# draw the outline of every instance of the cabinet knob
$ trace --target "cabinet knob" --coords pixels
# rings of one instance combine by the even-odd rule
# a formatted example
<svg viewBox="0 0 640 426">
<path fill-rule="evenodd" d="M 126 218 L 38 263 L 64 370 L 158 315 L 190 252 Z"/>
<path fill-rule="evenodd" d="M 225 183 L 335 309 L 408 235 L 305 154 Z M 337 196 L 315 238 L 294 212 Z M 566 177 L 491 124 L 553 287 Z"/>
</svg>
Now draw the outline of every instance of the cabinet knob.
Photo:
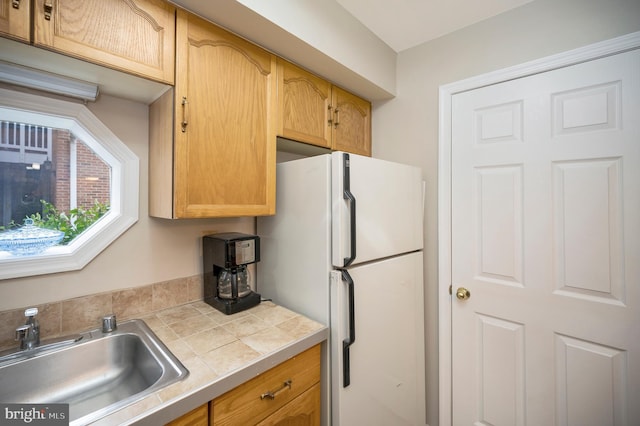
<svg viewBox="0 0 640 426">
<path fill-rule="evenodd" d="M 12 7 L 15 9 L 19 9 L 20 4 L 20 0 L 12 0 Z"/>
</svg>

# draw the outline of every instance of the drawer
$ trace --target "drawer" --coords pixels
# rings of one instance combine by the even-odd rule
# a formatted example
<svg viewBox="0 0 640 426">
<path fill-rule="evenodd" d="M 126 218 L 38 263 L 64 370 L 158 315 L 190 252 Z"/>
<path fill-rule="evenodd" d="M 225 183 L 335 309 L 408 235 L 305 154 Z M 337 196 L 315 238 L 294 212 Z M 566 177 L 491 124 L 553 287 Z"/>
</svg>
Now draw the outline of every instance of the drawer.
<svg viewBox="0 0 640 426">
<path fill-rule="evenodd" d="M 244 426 L 258 423 L 281 408 L 320 381 L 320 344 L 286 361 L 215 399 L 211 405 L 212 425 L 233 425 Z M 260 397 L 270 392 L 273 397 Z M 284 384 L 290 381 L 290 387 Z"/>
<path fill-rule="evenodd" d="M 279 410 L 255 426 L 297 426 L 301 425 L 308 426 L 320 426 L 321 416 L 321 402 L 320 385 L 319 382 Z"/>
</svg>

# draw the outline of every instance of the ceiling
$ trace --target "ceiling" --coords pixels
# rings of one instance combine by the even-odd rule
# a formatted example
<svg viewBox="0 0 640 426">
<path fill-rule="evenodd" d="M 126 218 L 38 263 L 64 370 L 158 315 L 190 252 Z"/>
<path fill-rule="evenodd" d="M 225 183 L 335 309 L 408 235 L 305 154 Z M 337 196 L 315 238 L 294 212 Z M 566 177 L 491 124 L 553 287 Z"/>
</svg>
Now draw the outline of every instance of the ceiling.
<svg viewBox="0 0 640 426">
<path fill-rule="evenodd" d="M 395 51 L 399 52 L 444 35 L 533 1 L 534 0 L 395 0 L 391 3 L 387 0 L 335 0 L 339 4 Z"/>
</svg>

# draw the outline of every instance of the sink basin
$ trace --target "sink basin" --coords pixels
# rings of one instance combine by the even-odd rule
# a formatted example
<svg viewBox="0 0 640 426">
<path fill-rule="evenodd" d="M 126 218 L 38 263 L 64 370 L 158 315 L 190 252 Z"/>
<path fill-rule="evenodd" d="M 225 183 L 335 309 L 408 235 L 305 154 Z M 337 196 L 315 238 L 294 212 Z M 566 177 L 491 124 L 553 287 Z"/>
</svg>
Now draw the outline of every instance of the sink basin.
<svg viewBox="0 0 640 426">
<path fill-rule="evenodd" d="M 141 320 L 131 320 L 119 324 L 117 329 L 109 334 L 98 330 L 83 333 L 80 341 L 61 346 L 56 344 L 49 351 L 46 346 L 14 354 L 7 358 L 0 358 L 0 401 L 20 403 L 69 403 L 70 424 L 77 425 L 89 423 L 133 403 L 158 390 L 187 376 L 188 371 Z"/>
</svg>

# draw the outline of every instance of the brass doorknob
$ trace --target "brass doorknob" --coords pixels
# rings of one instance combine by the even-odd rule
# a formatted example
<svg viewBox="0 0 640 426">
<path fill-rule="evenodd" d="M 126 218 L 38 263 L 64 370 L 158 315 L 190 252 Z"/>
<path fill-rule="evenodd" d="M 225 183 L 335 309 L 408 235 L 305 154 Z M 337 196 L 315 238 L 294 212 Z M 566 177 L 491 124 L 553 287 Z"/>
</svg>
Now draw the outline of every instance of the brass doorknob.
<svg viewBox="0 0 640 426">
<path fill-rule="evenodd" d="M 456 297 L 460 300 L 466 300 L 470 298 L 470 291 L 463 287 L 461 287 L 457 289 L 456 293 Z"/>
</svg>

